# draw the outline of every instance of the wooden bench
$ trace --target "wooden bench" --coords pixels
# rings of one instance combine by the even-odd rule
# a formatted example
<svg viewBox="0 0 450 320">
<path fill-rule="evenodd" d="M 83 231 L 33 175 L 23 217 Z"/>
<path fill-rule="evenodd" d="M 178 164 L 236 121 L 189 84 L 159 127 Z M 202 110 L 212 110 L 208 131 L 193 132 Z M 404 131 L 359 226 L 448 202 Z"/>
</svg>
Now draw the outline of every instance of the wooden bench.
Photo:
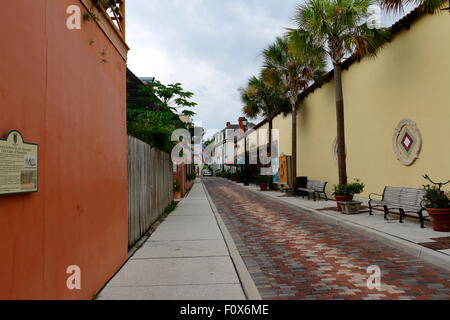
<svg viewBox="0 0 450 320">
<path fill-rule="evenodd" d="M 328 202 L 328 198 L 326 194 L 325 189 L 327 184 L 328 183 L 324 181 L 312 180 L 308 180 L 307 183 L 306 188 L 297 188 L 297 191 L 303 192 L 307 194 L 309 200 L 311 194 L 313 197 L 314 201 L 316 201 L 316 197 L 317 195 L 320 200 L 322 194 Z"/>
<path fill-rule="evenodd" d="M 400 214 L 400 223 L 403 223 L 403 217 L 406 217 L 406 212 L 418 214 L 421 222 L 421 228 L 424 228 L 424 221 L 423 210 L 425 210 L 422 205 L 423 198 L 426 192 L 424 189 L 420 189 L 396 187 L 392 187 L 386 186 L 382 195 L 373 193 L 369 195 L 369 203 L 370 215 L 372 215 L 372 209 L 376 207 L 384 207 L 384 217 L 386 220 L 390 210 L 398 210 Z M 381 197 L 381 200 L 372 198 L 374 196 Z"/>
</svg>

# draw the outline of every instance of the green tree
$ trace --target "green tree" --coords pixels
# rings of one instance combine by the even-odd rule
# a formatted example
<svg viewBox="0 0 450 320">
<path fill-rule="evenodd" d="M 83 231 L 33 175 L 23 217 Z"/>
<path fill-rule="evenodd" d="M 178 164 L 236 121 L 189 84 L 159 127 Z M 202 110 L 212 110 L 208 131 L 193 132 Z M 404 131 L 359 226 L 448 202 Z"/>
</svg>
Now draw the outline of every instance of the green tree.
<svg viewBox="0 0 450 320">
<path fill-rule="evenodd" d="M 306 89 L 312 82 L 318 79 L 322 76 L 325 65 L 325 61 L 323 52 L 314 47 L 307 37 L 302 37 L 291 35 L 288 40 L 287 36 L 283 38 L 278 37 L 275 42 L 263 51 L 264 63 L 263 77 L 266 83 L 278 90 L 279 94 L 286 98 L 290 104 L 292 119 L 292 135 L 291 178 L 293 190 L 296 190 L 297 164 L 297 113 L 300 103 L 300 93 Z"/>
<path fill-rule="evenodd" d="M 442 6 L 444 0 L 380 0 L 381 5 L 386 11 L 391 12 L 402 12 L 405 5 L 412 4 L 420 6 L 420 10 L 424 12 L 428 12 L 433 13 L 437 12 Z M 449 7 L 441 10 L 450 10 L 450 3 Z"/>
<path fill-rule="evenodd" d="M 203 141 L 203 147 L 206 149 L 209 145 L 213 144 L 215 140 L 214 137 L 212 137 Z"/>
<path fill-rule="evenodd" d="M 371 0 L 310 0 L 299 6 L 295 18 L 298 30 L 291 30 L 291 35 L 306 34 L 310 35 L 316 46 L 322 48 L 328 55 L 333 65 L 336 102 L 337 140 L 338 150 L 339 184 L 347 185 L 347 176 L 344 113 L 344 100 L 341 73 L 344 60 L 351 55 L 359 58 L 370 54 L 374 55 L 381 44 L 388 40 L 389 34 L 386 29 L 369 29 L 366 24 L 369 6 L 375 3 Z"/>
<path fill-rule="evenodd" d="M 189 109 L 196 107 L 198 104 L 192 101 L 191 100 L 195 94 L 189 91 L 185 91 L 182 87 L 181 83 L 177 83 L 173 84 L 165 85 L 158 81 L 153 82 L 149 83 L 143 88 L 143 92 L 149 95 L 155 95 L 158 99 L 154 104 L 159 108 L 163 109 L 168 108 L 172 111 L 178 114 L 188 116 L 193 116 L 196 114 Z"/>
<path fill-rule="evenodd" d="M 180 115 L 191 116 L 196 114 L 187 108 L 196 107 L 197 103 L 190 101 L 194 94 L 188 91 L 184 91 L 179 83 L 172 85 L 165 86 L 159 82 L 154 82 L 140 88 L 141 96 L 137 99 L 137 103 L 127 105 L 127 129 L 129 134 L 147 143 L 153 147 L 167 152 L 171 151 L 175 143 L 170 140 L 174 130 L 183 128 L 187 130 L 190 125 L 180 120 Z"/>
<path fill-rule="evenodd" d="M 241 100 L 243 104 L 242 112 L 248 117 L 254 119 L 258 117 L 263 117 L 268 120 L 269 129 L 268 144 L 267 152 L 270 159 L 272 152 L 272 140 L 273 118 L 280 113 L 286 114 L 290 112 L 290 103 L 286 98 L 274 84 L 270 85 L 263 79 L 263 75 L 269 71 L 264 69 L 259 77 L 252 76 L 248 81 L 247 87 L 239 89 L 241 96 Z"/>
</svg>

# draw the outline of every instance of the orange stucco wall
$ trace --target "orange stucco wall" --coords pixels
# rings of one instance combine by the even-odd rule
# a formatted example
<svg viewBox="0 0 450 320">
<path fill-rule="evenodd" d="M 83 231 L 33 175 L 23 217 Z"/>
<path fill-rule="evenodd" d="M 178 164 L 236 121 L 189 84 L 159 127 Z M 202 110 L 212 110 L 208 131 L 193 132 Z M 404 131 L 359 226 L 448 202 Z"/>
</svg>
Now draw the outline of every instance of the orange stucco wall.
<svg viewBox="0 0 450 320">
<path fill-rule="evenodd" d="M 181 196 L 183 197 L 188 193 L 192 186 L 194 182 L 192 181 L 188 181 L 187 179 L 187 175 L 193 172 L 193 170 L 192 165 L 180 164 L 176 165 L 177 171 L 173 173 L 174 180 L 176 180 L 177 181 L 180 187 Z"/>
<path fill-rule="evenodd" d="M 118 269 L 127 257 L 127 204 L 126 123 L 125 62 L 95 22 L 83 22 L 81 30 L 67 30 L 66 25 L 66 8 L 71 4 L 82 5 L 78 0 L 16 0 L 3 2 L 0 17 L 0 136 L 12 129 L 20 130 L 26 141 L 39 144 L 39 192 L 26 195 L 0 197 L 0 299 L 90 299 Z M 81 269 L 81 290 L 68 290 L 66 284 L 67 277 L 66 270 L 69 265 L 78 265 Z M 103 49 L 107 62 L 101 62 Z"/>
</svg>

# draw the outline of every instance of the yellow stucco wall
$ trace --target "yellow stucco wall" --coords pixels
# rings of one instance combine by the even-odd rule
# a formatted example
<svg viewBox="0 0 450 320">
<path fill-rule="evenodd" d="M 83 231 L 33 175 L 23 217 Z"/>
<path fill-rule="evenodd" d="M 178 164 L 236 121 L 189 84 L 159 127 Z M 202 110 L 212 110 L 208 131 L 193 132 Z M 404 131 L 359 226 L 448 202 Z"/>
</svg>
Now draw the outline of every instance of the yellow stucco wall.
<svg viewBox="0 0 450 320">
<path fill-rule="evenodd" d="M 437 180 L 448 180 L 450 175 L 450 18 L 447 14 L 425 15 L 413 22 L 410 29 L 399 32 L 392 41 L 383 47 L 376 58 L 365 58 L 359 63 L 354 63 L 343 75 L 347 148 L 347 166 L 349 179 L 359 178 L 366 183 L 366 194 L 373 192 L 382 192 L 384 185 L 412 187 L 421 187 L 425 182 L 422 176 L 425 172 Z M 334 85 L 331 81 L 307 97 L 299 114 L 298 131 L 298 175 L 306 175 L 312 179 L 329 180 L 329 191 L 338 180 L 338 171 L 332 156 L 332 143 L 336 136 L 335 104 Z M 422 150 L 418 160 L 410 167 L 404 166 L 397 160 L 392 148 L 392 137 L 397 124 L 404 118 L 415 121 L 421 132 L 423 141 Z M 282 149 L 289 154 L 290 150 L 290 138 L 283 133 L 281 139 Z M 278 121 L 278 127 L 290 125 L 289 121 Z"/>
<path fill-rule="evenodd" d="M 273 129 L 279 129 L 278 133 L 279 153 L 281 155 L 291 155 L 292 145 L 291 147 L 292 135 L 291 129 L 292 127 L 292 120 L 290 114 L 285 117 L 281 114 L 273 119 Z M 274 137 L 273 139 L 275 139 L 275 135 Z"/>
<path fill-rule="evenodd" d="M 258 145 L 264 146 L 265 145 L 268 143 L 269 133 L 268 134 L 269 127 L 268 123 L 264 124 L 264 125 L 257 129 L 258 133 Z"/>
</svg>

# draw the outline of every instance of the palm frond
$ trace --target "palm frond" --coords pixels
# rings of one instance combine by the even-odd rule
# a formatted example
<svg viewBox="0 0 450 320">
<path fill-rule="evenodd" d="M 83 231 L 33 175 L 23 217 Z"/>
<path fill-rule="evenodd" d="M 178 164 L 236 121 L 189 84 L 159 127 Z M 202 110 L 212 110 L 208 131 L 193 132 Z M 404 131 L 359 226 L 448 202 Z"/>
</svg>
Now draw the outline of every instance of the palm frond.
<svg viewBox="0 0 450 320">
<path fill-rule="evenodd" d="M 442 6 L 442 5 L 445 0 L 380 0 L 381 7 L 387 12 L 391 12 L 400 13 L 404 11 L 404 5 L 413 5 L 420 6 L 419 10 L 424 13 L 437 13 Z"/>
</svg>

